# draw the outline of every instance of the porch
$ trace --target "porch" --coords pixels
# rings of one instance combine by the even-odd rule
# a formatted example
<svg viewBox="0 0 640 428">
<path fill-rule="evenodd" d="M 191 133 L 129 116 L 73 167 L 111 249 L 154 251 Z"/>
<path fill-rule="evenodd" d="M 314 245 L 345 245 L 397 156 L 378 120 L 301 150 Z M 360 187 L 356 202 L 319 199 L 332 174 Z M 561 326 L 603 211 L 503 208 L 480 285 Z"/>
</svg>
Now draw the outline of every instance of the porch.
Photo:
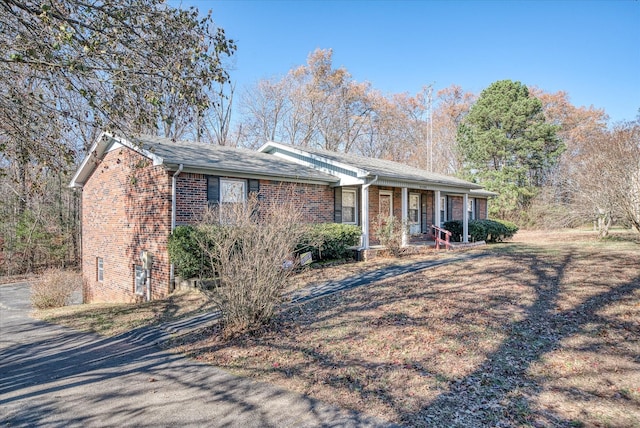
<svg viewBox="0 0 640 428">
<path fill-rule="evenodd" d="M 381 218 L 395 217 L 406 226 L 402 239 L 403 247 L 424 247 L 431 248 L 435 246 L 434 227 L 441 227 L 448 220 L 461 220 L 463 224 L 463 243 L 468 243 L 468 222 L 473 219 L 487 217 L 488 205 L 486 197 L 479 197 L 470 191 L 443 187 L 428 187 L 420 185 L 399 183 L 388 180 L 374 180 L 362 186 L 351 194 L 351 213 L 360 208 L 359 223 L 362 229 L 361 250 L 379 250 L 381 244 L 376 235 L 377 225 Z M 342 208 L 344 212 L 348 203 L 343 203 Z M 349 190 L 345 188 L 342 194 L 348 194 Z"/>
</svg>

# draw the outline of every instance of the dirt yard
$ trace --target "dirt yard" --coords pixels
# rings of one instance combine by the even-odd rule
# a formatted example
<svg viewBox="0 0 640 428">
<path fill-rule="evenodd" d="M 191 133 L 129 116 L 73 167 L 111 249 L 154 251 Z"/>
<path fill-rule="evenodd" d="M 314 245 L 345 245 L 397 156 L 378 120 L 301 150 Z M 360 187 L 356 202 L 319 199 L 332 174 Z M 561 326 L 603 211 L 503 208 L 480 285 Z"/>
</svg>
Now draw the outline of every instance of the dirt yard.
<svg viewBox="0 0 640 428">
<path fill-rule="evenodd" d="M 474 261 L 460 262 L 394 278 L 318 300 L 282 312 L 271 328 L 257 336 L 248 335 L 224 341 L 215 328 L 183 339 L 172 348 L 240 375 L 278 384 L 319 399 L 412 426 L 503 426 L 640 427 L 640 236 L 618 230 L 611 239 L 600 241 L 591 231 L 564 231 L 547 234 L 520 231 L 512 242 L 468 250 L 490 254 Z M 312 279 L 355 276 L 386 263 L 382 262 L 334 266 L 300 275 L 298 283 L 309 283 Z M 439 253 L 420 257 L 447 257 Z"/>
</svg>

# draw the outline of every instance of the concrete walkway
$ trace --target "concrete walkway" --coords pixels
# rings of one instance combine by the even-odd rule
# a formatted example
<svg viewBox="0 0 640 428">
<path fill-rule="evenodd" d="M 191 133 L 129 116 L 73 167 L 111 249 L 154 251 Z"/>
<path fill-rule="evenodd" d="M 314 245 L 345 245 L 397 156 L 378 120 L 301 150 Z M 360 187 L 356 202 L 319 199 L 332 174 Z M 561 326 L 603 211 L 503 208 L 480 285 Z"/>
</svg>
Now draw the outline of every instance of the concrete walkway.
<svg viewBox="0 0 640 428">
<path fill-rule="evenodd" d="M 221 314 L 213 312 L 157 326 L 141 328 L 113 338 L 105 338 L 30 319 L 29 287 L 26 283 L 0 286 L 0 426 L 85 426 L 278 427 L 300 426 L 309 427 L 375 427 L 390 426 L 384 422 L 355 412 L 349 412 L 273 386 L 234 376 L 210 365 L 204 364 L 162 350 L 156 345 L 168 339 L 206 326 L 218 320 Z M 482 253 L 466 253 L 439 259 L 397 264 L 339 281 L 330 281 L 299 290 L 287 296 L 288 305 L 298 305 L 328 295 L 401 275 L 451 263 L 482 257 Z"/>
</svg>

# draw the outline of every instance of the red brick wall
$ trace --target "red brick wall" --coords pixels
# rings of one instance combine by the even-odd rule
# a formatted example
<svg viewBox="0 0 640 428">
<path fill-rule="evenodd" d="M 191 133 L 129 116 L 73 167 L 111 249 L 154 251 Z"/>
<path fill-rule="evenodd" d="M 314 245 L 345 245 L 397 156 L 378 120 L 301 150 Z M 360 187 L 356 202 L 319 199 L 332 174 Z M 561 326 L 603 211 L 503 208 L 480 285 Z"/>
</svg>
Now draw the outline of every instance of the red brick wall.
<svg viewBox="0 0 640 428">
<path fill-rule="evenodd" d="M 333 222 L 334 192 L 330 186 L 298 183 L 287 183 L 269 180 L 260 180 L 260 195 L 264 200 L 273 201 L 282 201 L 289 200 L 293 194 L 296 199 L 296 206 L 302 213 L 304 221 L 310 223 Z M 176 224 L 187 224 L 197 222 L 207 203 L 207 179 L 205 175 L 184 173 L 177 177 Z M 224 178 L 235 178 L 233 177 L 220 177 Z"/>
<path fill-rule="evenodd" d="M 148 159 L 128 149 L 121 148 L 108 153 L 84 186 L 82 195 L 83 259 L 83 269 L 85 302 L 109 301 L 114 302 L 131 302 L 141 298 L 134 293 L 134 264 L 141 264 L 139 257 L 141 249 L 149 251 L 155 258 L 151 274 L 152 298 L 161 298 L 169 294 L 169 266 L 166 241 L 170 231 L 171 175 L 161 167 L 154 167 Z M 104 258 L 104 280 L 98 283 L 96 275 L 97 257 Z"/>
<path fill-rule="evenodd" d="M 451 220 L 463 220 L 463 209 L 466 210 L 466 207 L 463 207 L 463 203 L 464 201 L 462 196 L 448 196 L 451 201 Z"/>
<path fill-rule="evenodd" d="M 197 222 L 200 218 L 201 214 L 207 203 L 207 179 L 205 175 L 201 174 L 182 173 L 176 177 L 176 224 L 188 224 Z"/>
<path fill-rule="evenodd" d="M 476 201 L 478 213 L 478 219 L 486 219 L 487 217 L 487 199 L 484 199 L 476 198 Z"/>
<path fill-rule="evenodd" d="M 277 181 L 265 180 L 260 180 L 260 194 L 265 200 L 274 201 L 280 201 L 289 200 L 293 195 L 296 202 L 296 208 L 300 210 L 303 217 L 303 221 L 310 223 L 325 223 L 334 221 L 334 189 L 325 185 L 321 185 L 297 183 L 285 183 Z"/>
</svg>

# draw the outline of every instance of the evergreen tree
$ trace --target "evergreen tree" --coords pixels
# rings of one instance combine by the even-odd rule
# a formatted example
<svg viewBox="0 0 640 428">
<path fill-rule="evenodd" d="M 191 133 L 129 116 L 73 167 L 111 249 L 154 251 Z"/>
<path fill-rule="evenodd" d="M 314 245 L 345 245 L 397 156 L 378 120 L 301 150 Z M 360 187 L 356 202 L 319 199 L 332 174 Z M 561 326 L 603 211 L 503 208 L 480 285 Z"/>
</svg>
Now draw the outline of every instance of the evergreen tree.
<svg viewBox="0 0 640 428">
<path fill-rule="evenodd" d="M 528 88 L 523 83 L 503 80 L 494 83 L 484 90 L 463 121 L 458 129 L 458 145 L 464 164 L 464 172 L 465 178 L 481 183 L 488 189 L 499 193 L 491 208 L 491 214 L 505 218 L 512 218 L 521 212 L 544 184 L 565 146 L 556 135 L 557 127 L 545 121 L 542 104 L 540 100 L 530 95 Z"/>
</svg>

